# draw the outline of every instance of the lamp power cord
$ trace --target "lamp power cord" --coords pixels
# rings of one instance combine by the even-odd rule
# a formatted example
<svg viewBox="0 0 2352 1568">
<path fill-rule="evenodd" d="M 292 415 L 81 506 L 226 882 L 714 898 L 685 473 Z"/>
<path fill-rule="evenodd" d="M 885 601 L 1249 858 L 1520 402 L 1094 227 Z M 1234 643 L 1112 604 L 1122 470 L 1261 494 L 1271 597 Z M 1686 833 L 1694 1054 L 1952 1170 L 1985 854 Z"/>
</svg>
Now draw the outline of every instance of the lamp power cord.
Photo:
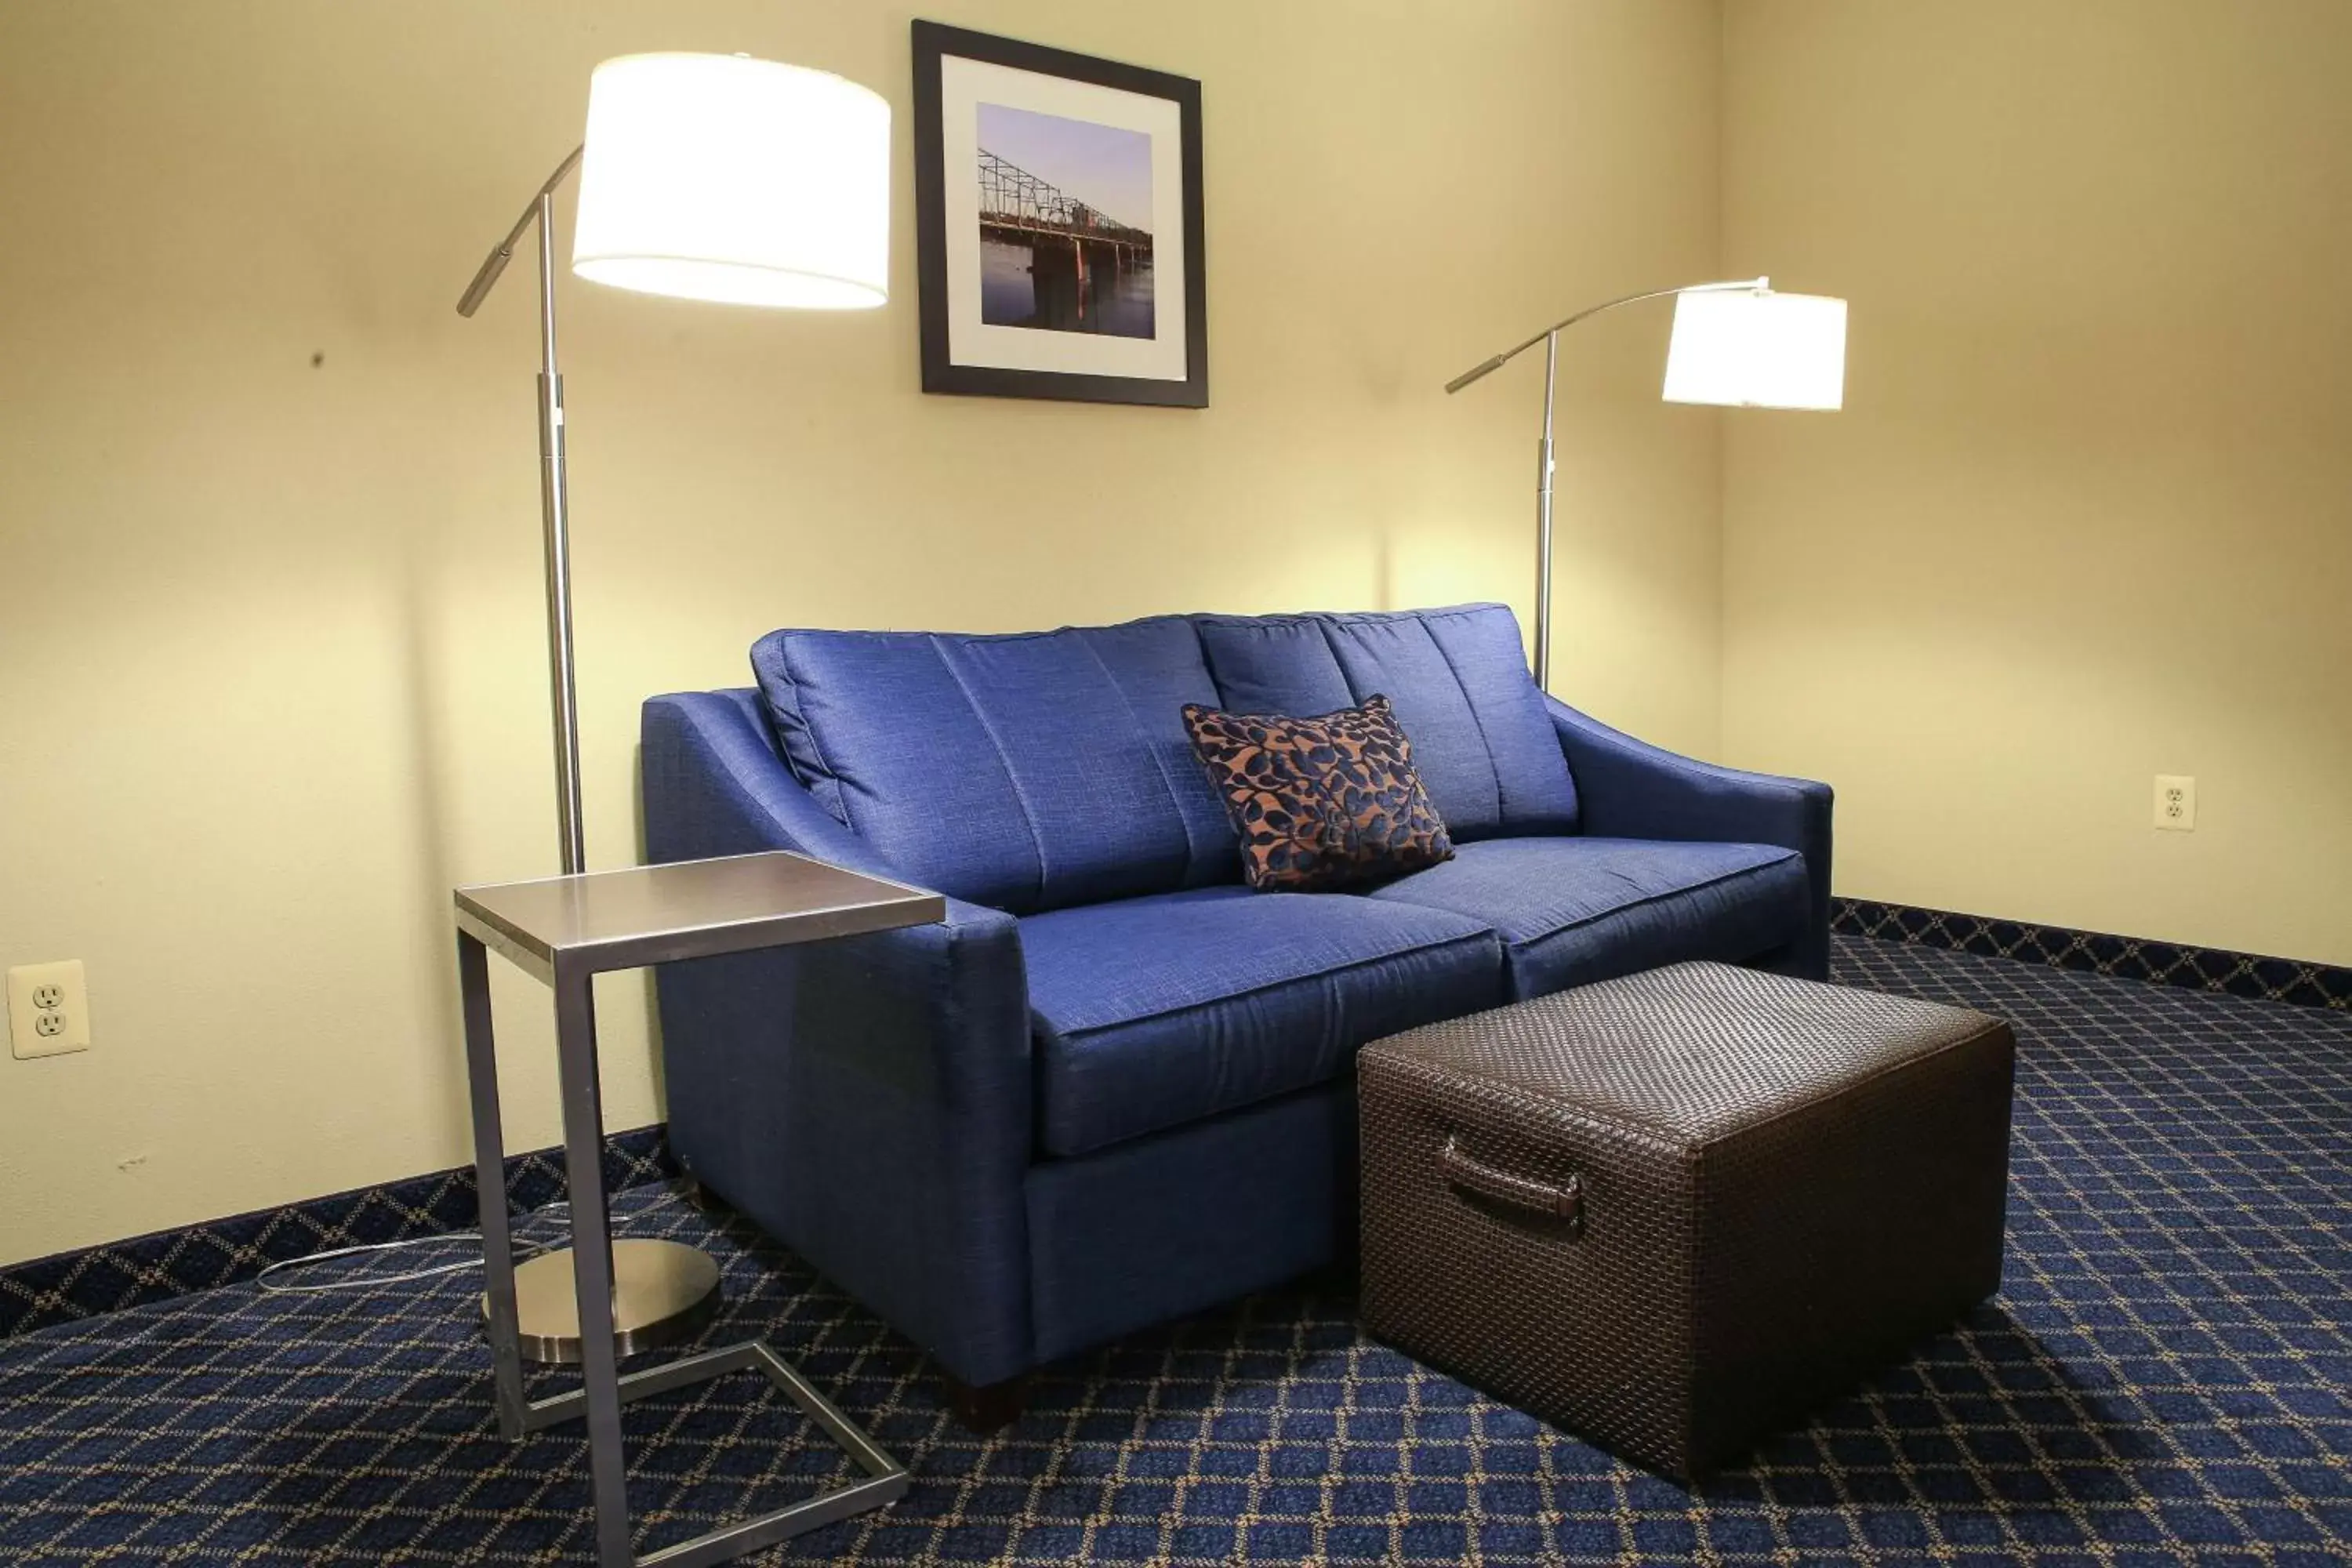
<svg viewBox="0 0 2352 1568">
<path fill-rule="evenodd" d="M 290 1282 L 278 1277 L 309 1270 L 311 1267 L 337 1260 L 485 1241 L 481 1231 L 475 1229 L 328 1249 L 268 1264 L 254 1279 L 262 1292 L 269 1294 L 321 1294 L 370 1289 L 420 1281 L 482 1268 L 485 1260 L 478 1254 L 448 1262 L 390 1274 L 366 1273 L 309 1283 Z M 518 1236 L 514 1239 L 517 1263 L 557 1249 L 562 1244 Z M 520 1216 L 520 1224 L 555 1216 L 570 1208 L 569 1200 L 561 1200 Z"/>
</svg>

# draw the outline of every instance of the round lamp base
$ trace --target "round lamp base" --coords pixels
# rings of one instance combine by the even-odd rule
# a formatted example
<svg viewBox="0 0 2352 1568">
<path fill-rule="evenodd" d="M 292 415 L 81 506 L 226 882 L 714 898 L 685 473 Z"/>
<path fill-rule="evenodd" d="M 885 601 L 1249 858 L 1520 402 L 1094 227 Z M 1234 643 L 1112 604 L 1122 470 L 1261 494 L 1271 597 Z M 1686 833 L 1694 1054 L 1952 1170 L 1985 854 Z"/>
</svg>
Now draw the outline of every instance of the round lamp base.
<svg viewBox="0 0 2352 1568">
<path fill-rule="evenodd" d="M 614 1347 L 620 1357 L 689 1340 L 714 1317 L 721 1298 L 719 1267 L 706 1253 L 682 1243 L 646 1238 L 617 1238 L 613 1242 Z M 583 1356 L 571 1248 L 545 1253 L 518 1266 L 515 1271 L 520 1355 L 530 1362 L 551 1364 L 578 1364 Z"/>
</svg>

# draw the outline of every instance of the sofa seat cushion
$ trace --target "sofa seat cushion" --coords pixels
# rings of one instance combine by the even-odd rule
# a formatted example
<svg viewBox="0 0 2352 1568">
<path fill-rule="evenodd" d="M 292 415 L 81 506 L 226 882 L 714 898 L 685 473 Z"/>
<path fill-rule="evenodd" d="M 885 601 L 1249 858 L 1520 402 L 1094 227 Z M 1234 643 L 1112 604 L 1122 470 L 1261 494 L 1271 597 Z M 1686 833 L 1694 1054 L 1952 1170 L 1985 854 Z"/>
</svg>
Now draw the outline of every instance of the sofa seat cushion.
<svg viewBox="0 0 2352 1568">
<path fill-rule="evenodd" d="M 1356 1047 L 1402 1029 L 1497 1005 L 1503 998 L 1501 945 L 1485 921 L 1447 910 L 1341 894 L 1256 893 L 1222 886 L 1051 911 L 1022 919 L 1020 926 L 1036 1041 L 1039 1143 L 1051 1155 L 1074 1155 L 1328 1080 L 1351 1066 Z"/>
<path fill-rule="evenodd" d="M 1517 1000 L 1685 961 L 1747 962 L 1801 939 L 1809 918 L 1809 887 L 1803 858 L 1793 850 L 1765 845 L 1563 837 L 1504 838 L 1457 846 L 1456 858 L 1380 888 L 1370 899 L 1449 911 L 1487 923 L 1502 938 L 1510 997 Z"/>
</svg>

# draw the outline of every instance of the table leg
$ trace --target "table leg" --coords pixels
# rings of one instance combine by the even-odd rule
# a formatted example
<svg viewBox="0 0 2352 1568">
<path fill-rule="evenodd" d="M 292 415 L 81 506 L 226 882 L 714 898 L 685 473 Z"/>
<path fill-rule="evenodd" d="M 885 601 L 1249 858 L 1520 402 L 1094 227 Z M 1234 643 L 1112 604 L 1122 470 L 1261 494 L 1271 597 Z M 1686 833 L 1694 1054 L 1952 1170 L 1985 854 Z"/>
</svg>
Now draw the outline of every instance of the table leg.
<svg viewBox="0 0 2352 1568">
<path fill-rule="evenodd" d="M 553 979 L 575 1284 L 582 1345 L 582 1369 L 599 1562 L 605 1568 L 631 1568 L 633 1561 L 612 1305 L 613 1259 L 606 1197 L 602 1173 L 603 1132 L 591 973 L 558 967 Z"/>
<path fill-rule="evenodd" d="M 472 1118 L 480 1232 L 483 1237 L 488 1305 L 487 1331 L 492 1356 L 497 1412 L 500 1435 L 512 1441 L 525 1433 L 525 1400 L 520 1364 L 511 1235 L 503 1174 L 504 1151 L 486 949 L 479 940 L 461 931 L 457 942 Z"/>
</svg>

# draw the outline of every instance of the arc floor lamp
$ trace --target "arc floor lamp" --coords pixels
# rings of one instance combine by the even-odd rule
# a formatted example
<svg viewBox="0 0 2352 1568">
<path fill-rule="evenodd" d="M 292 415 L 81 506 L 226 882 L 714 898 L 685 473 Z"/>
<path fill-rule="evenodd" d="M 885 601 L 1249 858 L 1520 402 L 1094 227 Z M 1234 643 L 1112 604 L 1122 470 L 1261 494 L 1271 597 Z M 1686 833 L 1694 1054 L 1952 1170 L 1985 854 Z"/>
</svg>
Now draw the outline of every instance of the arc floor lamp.
<svg viewBox="0 0 2352 1568">
<path fill-rule="evenodd" d="M 889 107 L 876 92 L 829 73 L 737 55 L 657 53 L 610 58 L 592 72 L 584 142 L 559 163 L 474 276 L 456 309 L 473 317 L 529 231 L 537 226 L 541 366 L 537 380 L 550 672 L 560 847 L 564 874 L 585 869 L 574 671 L 563 386 L 557 356 L 553 194 L 576 169 L 581 178 L 572 263 L 577 276 L 624 289 L 722 303 L 825 310 L 875 308 L 887 302 Z M 700 1251 L 674 1242 L 625 1238 L 614 1243 L 614 1327 L 642 1343 L 658 1342 L 664 1325 L 698 1321 L 719 1288 L 717 1266 Z M 568 1362 L 579 1359 L 570 1253 L 543 1253 L 516 1271 L 522 1342 L 533 1359 Z"/>
<path fill-rule="evenodd" d="M 1536 626 L 1533 668 L 1539 687 L 1549 689 L 1552 605 L 1554 420 L 1559 339 L 1562 331 L 1600 313 L 1672 296 L 1676 301 L 1662 395 L 1664 401 L 1745 407 L 1832 410 L 1842 407 L 1846 307 L 1843 299 L 1775 292 L 1765 277 L 1705 283 L 1633 293 L 1577 311 L 1449 381 L 1445 393 L 1455 394 L 1540 343 L 1546 352 L 1542 426 L 1538 447 Z"/>
</svg>

